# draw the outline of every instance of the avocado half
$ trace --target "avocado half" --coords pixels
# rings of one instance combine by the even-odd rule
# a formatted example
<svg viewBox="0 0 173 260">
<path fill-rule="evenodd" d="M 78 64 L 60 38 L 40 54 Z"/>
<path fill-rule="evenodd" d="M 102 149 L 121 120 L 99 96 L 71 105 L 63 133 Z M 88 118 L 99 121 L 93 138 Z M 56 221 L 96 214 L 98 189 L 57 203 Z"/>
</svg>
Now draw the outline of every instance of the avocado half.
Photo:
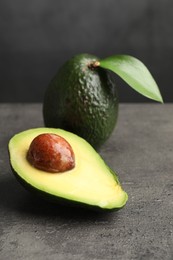
<svg viewBox="0 0 173 260">
<path fill-rule="evenodd" d="M 54 201 L 65 202 L 72 205 L 81 205 L 101 209 L 118 209 L 124 206 L 128 198 L 127 194 L 121 187 L 117 175 L 108 167 L 100 156 L 89 143 L 80 137 L 74 134 L 61 129 L 45 128 L 36 128 L 21 132 L 12 137 L 9 143 L 10 164 L 17 178 L 25 187 L 34 192 Z M 27 152 L 32 141 L 35 137 L 44 133 L 51 133 L 56 134 L 66 139 L 73 149 L 75 156 L 75 166 L 72 170 L 61 173 L 53 173 L 47 172 L 37 169 L 30 164 L 26 158 Z"/>
</svg>

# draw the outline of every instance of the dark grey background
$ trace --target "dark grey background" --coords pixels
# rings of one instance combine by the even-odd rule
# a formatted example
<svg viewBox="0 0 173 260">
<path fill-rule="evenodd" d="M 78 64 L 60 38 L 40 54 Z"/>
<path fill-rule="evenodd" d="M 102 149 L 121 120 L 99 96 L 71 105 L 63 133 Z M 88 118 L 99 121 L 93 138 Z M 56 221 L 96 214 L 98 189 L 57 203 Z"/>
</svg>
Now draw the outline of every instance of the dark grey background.
<svg viewBox="0 0 173 260">
<path fill-rule="evenodd" d="M 172 82 L 173 75 L 172 71 L 173 49 L 173 1 L 169 0 L 145 0 L 141 1 L 137 0 L 70 0 L 32 0 L 28 1 L 22 0 L 1 0 L 0 5 L 0 87 L 1 91 L 0 98 L 0 102 L 33 102 L 42 101 L 45 89 L 51 79 L 61 64 L 72 56 L 76 54 L 85 52 L 104 57 L 118 53 L 129 54 L 137 57 L 143 61 L 151 71 L 159 86 L 165 101 L 172 102 L 173 90 Z M 121 102 L 144 102 L 149 100 L 136 93 L 117 77 L 118 88 Z"/>
</svg>

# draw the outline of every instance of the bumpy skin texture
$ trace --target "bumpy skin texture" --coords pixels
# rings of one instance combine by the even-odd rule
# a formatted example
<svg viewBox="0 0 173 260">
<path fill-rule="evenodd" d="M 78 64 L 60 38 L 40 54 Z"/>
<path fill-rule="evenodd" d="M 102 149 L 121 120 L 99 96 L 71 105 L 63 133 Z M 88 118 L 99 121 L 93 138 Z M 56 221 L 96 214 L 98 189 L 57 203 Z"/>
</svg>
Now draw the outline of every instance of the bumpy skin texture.
<svg viewBox="0 0 173 260">
<path fill-rule="evenodd" d="M 90 65 L 93 61 L 99 61 L 97 57 L 87 54 L 81 54 L 74 57 L 63 65 L 50 83 L 44 97 L 43 108 L 43 114 L 45 125 L 48 127 L 61 128 L 74 133 L 86 139 L 91 145 L 97 149 L 108 139 L 114 128 L 117 120 L 118 108 L 118 103 L 115 85 L 107 71 L 98 67 L 93 69 Z"/>
</svg>

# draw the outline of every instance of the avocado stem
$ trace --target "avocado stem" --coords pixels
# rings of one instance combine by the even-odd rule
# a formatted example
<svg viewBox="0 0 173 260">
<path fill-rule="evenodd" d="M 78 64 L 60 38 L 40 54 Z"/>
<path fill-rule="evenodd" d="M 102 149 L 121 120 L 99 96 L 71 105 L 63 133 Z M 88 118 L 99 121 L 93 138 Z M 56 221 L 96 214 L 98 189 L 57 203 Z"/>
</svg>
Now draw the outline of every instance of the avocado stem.
<svg viewBox="0 0 173 260">
<path fill-rule="evenodd" d="M 95 61 L 93 64 L 93 67 L 97 67 L 100 66 L 100 62 L 99 61 Z"/>
<path fill-rule="evenodd" d="M 89 62 L 88 66 L 91 70 L 92 69 L 99 67 L 97 66 L 100 66 L 100 62 L 98 61 L 94 61 L 90 63 Z"/>
</svg>

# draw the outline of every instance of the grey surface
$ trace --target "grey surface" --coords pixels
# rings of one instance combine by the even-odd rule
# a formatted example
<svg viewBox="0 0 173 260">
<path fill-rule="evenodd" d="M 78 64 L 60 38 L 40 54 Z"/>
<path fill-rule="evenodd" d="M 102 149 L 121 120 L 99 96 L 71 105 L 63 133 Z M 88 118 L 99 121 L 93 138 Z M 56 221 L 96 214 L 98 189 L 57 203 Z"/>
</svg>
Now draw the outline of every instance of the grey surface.
<svg viewBox="0 0 173 260">
<path fill-rule="evenodd" d="M 173 260 L 173 254 L 173 129 L 173 105 L 143 104 L 121 104 L 118 124 L 114 133 L 101 150 L 101 154 L 109 165 L 118 172 L 122 184 L 129 196 L 129 200 L 126 206 L 118 212 L 107 213 L 99 213 L 78 209 L 67 208 L 48 204 L 39 199 L 32 196 L 21 187 L 12 175 L 8 160 L 7 143 L 12 135 L 22 130 L 43 125 L 41 109 L 41 104 L 12 104 L 0 104 L 0 217 L 0 259 L 7 260 L 39 259 L 62 260 L 117 259 L 123 260 L 142 259 L 151 260 L 155 259 L 162 260 Z"/>
<path fill-rule="evenodd" d="M 173 1 L 169 0 L 145 0 L 141 1 L 137 0 L 88 0 L 32 0 L 28 1 L 20 0 L 0 0 L 0 69 L 1 73 L 0 82 L 1 89 L 0 102 L 41 102 L 46 87 L 60 66 L 68 59 L 72 56 L 79 53 L 89 53 L 94 54 L 101 58 L 116 54 L 129 54 L 139 58 L 148 66 L 157 81 L 163 95 L 165 101 L 172 102 L 173 90 L 172 85 L 173 35 L 172 31 L 173 17 L 172 13 L 173 7 Z M 147 99 L 137 94 L 129 88 L 122 82 L 118 80 L 120 86 L 119 91 L 122 102 L 131 101 L 129 102 L 147 101 Z"/>
</svg>

